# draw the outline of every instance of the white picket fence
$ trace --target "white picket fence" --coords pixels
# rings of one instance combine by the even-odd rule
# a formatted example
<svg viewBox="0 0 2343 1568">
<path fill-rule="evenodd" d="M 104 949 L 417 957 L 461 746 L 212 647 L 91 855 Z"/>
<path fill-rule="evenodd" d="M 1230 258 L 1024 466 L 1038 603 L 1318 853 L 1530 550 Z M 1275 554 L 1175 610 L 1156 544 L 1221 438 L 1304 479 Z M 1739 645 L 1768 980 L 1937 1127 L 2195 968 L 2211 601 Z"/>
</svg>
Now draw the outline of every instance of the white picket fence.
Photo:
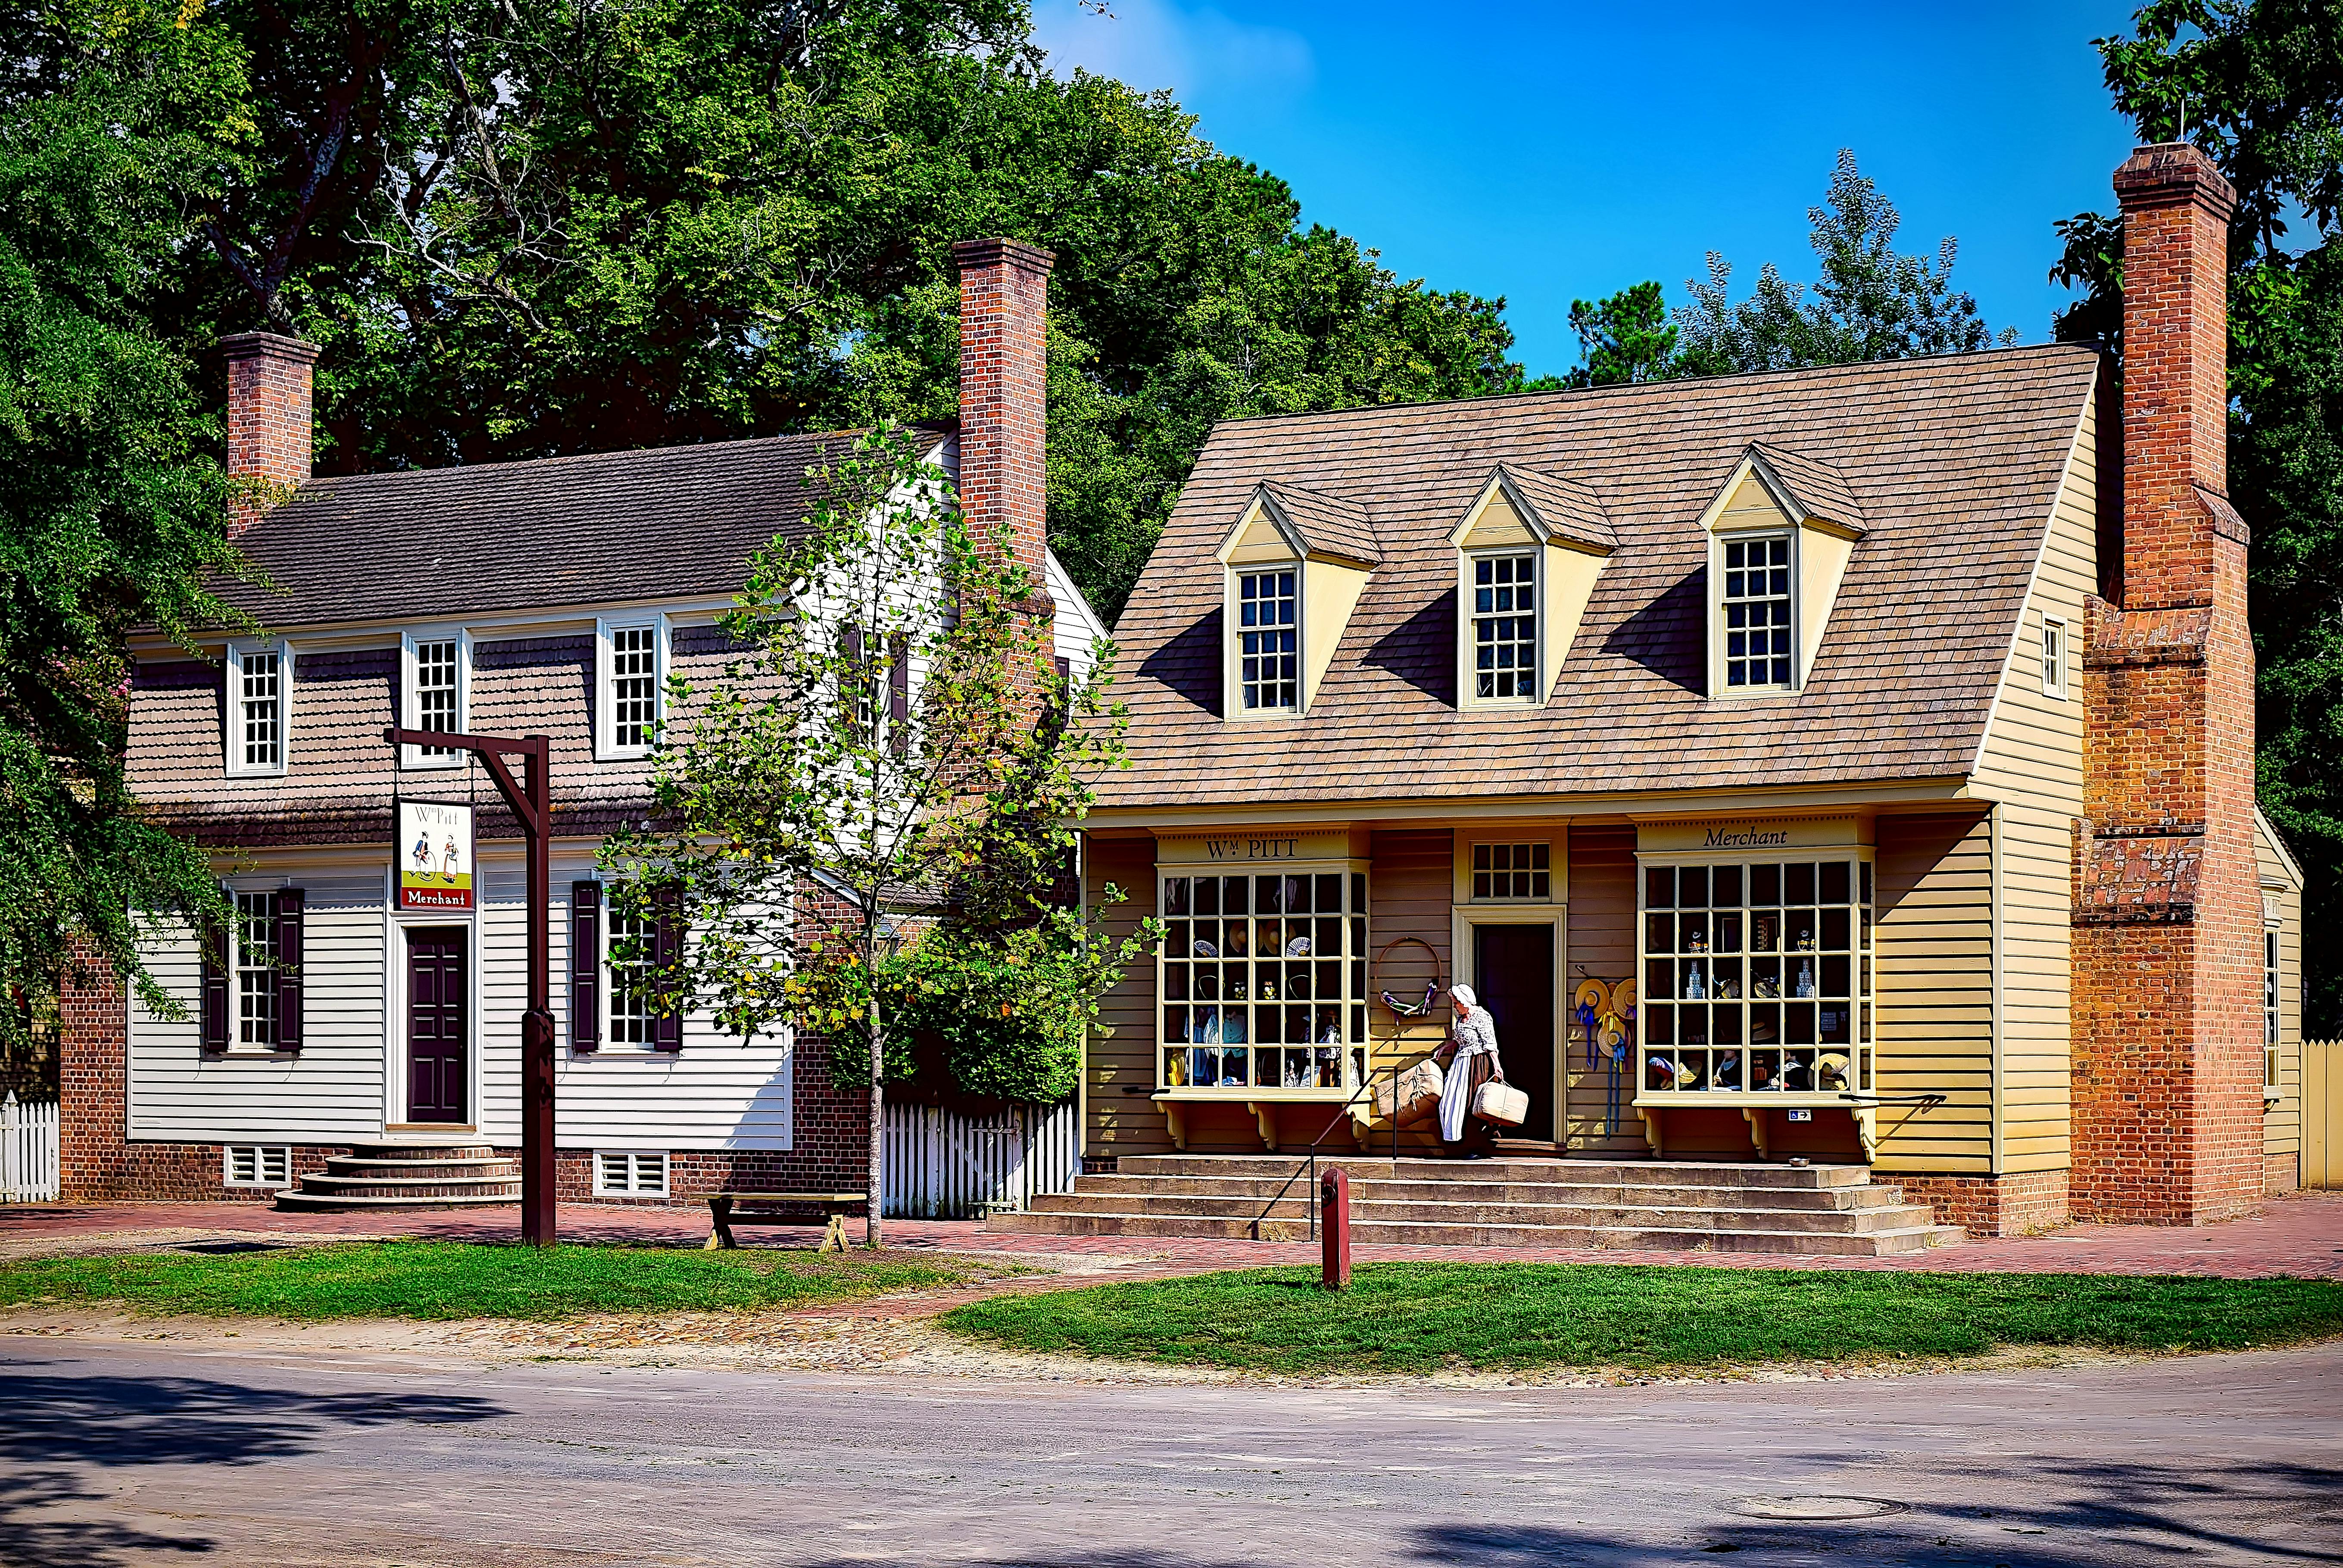
<svg viewBox="0 0 2343 1568">
<path fill-rule="evenodd" d="M 55 1201 L 61 1191 L 59 1120 L 58 1101 L 19 1101 L 12 1091 L 0 1101 L 0 1202 Z"/>
<path fill-rule="evenodd" d="M 886 1106 L 882 1206 L 887 1216 L 903 1218 L 970 1218 L 992 1210 L 1022 1210 L 1037 1194 L 1071 1191 L 1081 1169 L 1081 1129 L 1077 1104 L 1018 1105 L 989 1117 L 972 1117 L 933 1106 L 893 1102 Z"/>
</svg>

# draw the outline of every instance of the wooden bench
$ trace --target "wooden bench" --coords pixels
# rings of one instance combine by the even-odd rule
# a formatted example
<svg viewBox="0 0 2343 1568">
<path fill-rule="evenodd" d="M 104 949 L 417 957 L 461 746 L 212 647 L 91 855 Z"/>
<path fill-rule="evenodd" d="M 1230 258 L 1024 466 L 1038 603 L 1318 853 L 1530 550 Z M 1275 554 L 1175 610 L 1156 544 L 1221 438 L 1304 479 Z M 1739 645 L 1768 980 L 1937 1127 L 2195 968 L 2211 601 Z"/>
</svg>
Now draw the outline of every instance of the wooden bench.
<svg viewBox="0 0 2343 1568">
<path fill-rule="evenodd" d="M 846 1251 L 848 1244 L 844 1229 L 844 1216 L 867 1210 L 868 1195 L 862 1192 L 721 1192 L 708 1196 L 711 1213 L 711 1233 L 702 1250 L 733 1249 L 738 1246 L 730 1229 L 734 1224 L 805 1223 L 804 1212 L 811 1209 L 826 1218 L 827 1223 L 820 1251 Z M 751 1203 L 761 1207 L 745 1211 L 735 1206 Z"/>
</svg>

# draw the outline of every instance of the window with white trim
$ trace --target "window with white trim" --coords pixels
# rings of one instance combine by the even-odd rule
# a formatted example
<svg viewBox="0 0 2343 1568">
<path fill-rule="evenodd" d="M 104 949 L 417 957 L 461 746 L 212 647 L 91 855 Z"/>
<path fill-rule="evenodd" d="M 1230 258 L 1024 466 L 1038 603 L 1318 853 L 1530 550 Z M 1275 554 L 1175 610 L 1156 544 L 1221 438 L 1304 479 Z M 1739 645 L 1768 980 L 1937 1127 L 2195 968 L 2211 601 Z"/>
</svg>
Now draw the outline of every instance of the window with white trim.
<svg viewBox="0 0 2343 1568">
<path fill-rule="evenodd" d="M 2046 615 L 2042 621 L 2042 689 L 2045 695 L 2055 699 L 2065 699 L 2068 694 L 2066 669 L 2067 657 L 2067 624 L 2065 619 Z"/>
<path fill-rule="evenodd" d="M 659 619 L 629 622 L 598 621 L 597 754 L 598 759 L 624 759 L 649 755 L 661 718 L 667 646 L 665 628 Z"/>
<path fill-rule="evenodd" d="M 246 1049 L 273 1050 L 277 1042 L 279 972 L 277 960 L 277 901 L 275 893 L 241 891 L 234 894 L 237 917 L 235 923 L 232 969 L 235 1043 Z"/>
<path fill-rule="evenodd" d="M 1544 841 L 1518 843 L 1477 843 L 1473 846 L 1473 899 L 1476 901 L 1546 901 L 1552 898 L 1550 845 Z"/>
<path fill-rule="evenodd" d="M 1719 604 L 1722 634 L 1724 685 L 1727 692 L 1791 689 L 1795 686 L 1792 611 L 1792 540 L 1785 535 L 1725 538 L 1720 542 L 1722 565 Z"/>
<path fill-rule="evenodd" d="M 403 635 L 404 723 L 407 728 L 447 733 L 461 732 L 468 725 L 470 648 L 468 637 L 459 631 Z M 460 766 L 464 756 L 453 748 L 409 747 L 403 749 L 402 767 L 417 768 Z"/>
<path fill-rule="evenodd" d="M 2266 1098 L 2277 1098 L 2281 1094 L 2280 1011 L 2281 979 L 2280 929 L 2273 924 L 2264 926 L 2262 1000 L 2264 1030 L 2264 1065 L 2263 1084 Z"/>
<path fill-rule="evenodd" d="M 647 1049 L 654 1044 L 658 1015 L 654 1004 L 651 954 L 656 922 L 614 900 L 606 920 L 606 971 L 608 978 L 607 1040 L 615 1047 Z"/>
<path fill-rule="evenodd" d="M 1478 556 L 1471 558 L 1473 594 L 1471 630 L 1474 699 L 1493 701 L 1516 700 L 1534 702 L 1538 696 L 1537 568 L 1535 552 Z"/>
<path fill-rule="evenodd" d="M 1238 573 L 1238 671 L 1242 709 L 1246 712 L 1298 711 L 1300 685 L 1299 669 L 1297 569 L 1288 567 L 1272 570 Z"/>
<path fill-rule="evenodd" d="M 229 1187 L 254 1187 L 280 1190 L 292 1185 L 289 1146 L 227 1145 L 224 1147 L 223 1183 Z"/>
<path fill-rule="evenodd" d="M 595 1157 L 595 1196 L 669 1197 L 669 1159 L 666 1151 L 597 1151 Z"/>
<path fill-rule="evenodd" d="M 231 643 L 227 654 L 225 753 L 227 773 L 242 775 L 280 775 L 286 771 L 289 749 L 289 699 L 294 662 L 289 646 L 283 643 L 244 645 Z"/>
</svg>

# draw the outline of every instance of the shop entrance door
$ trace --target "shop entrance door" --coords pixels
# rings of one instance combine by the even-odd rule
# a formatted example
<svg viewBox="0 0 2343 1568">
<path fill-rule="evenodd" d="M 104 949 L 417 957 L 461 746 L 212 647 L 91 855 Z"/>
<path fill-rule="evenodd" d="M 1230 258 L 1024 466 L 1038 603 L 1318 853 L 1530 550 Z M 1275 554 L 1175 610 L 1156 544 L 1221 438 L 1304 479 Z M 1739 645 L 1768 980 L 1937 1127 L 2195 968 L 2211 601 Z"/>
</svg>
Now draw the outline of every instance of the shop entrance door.
<svg viewBox="0 0 2343 1568">
<path fill-rule="evenodd" d="M 1522 1127 L 1503 1135 L 1543 1141 L 1554 1139 L 1555 1050 L 1554 1004 L 1556 926 L 1548 923 L 1475 925 L 1473 930 L 1473 986 L 1480 1001 L 1495 1020 L 1502 1062 L 1507 1080 L 1529 1096 L 1528 1117 Z"/>
<path fill-rule="evenodd" d="M 407 1120 L 412 1122 L 465 1123 L 468 1120 L 466 928 L 409 928 L 407 931 Z"/>
</svg>

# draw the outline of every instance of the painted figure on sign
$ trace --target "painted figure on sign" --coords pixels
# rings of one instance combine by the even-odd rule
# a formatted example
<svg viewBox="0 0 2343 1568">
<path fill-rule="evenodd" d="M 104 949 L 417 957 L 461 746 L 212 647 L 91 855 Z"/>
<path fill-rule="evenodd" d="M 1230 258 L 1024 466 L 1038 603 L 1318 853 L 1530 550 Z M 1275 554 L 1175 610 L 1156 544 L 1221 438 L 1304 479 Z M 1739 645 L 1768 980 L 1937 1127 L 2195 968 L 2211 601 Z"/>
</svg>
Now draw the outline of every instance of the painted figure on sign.
<svg viewBox="0 0 2343 1568">
<path fill-rule="evenodd" d="M 419 834 L 411 855 L 417 875 L 428 874 L 431 864 L 431 856 L 427 841 L 427 834 Z"/>
<path fill-rule="evenodd" d="M 451 834 L 446 839 L 443 853 L 443 875 L 451 885 L 455 883 L 458 861 L 457 842 Z"/>
</svg>

